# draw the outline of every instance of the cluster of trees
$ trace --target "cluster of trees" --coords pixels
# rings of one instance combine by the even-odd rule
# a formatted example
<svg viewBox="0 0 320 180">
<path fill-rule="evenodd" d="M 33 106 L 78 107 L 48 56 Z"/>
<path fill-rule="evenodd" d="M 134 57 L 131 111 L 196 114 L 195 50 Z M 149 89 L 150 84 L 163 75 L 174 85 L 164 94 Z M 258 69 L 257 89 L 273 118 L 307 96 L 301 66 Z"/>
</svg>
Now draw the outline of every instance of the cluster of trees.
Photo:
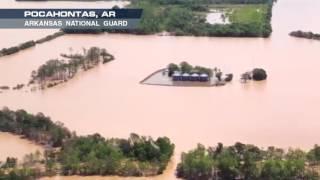
<svg viewBox="0 0 320 180">
<path fill-rule="evenodd" d="M 248 80 L 252 80 L 252 79 L 256 81 L 260 81 L 268 79 L 267 78 L 267 73 L 264 69 L 260 68 L 255 68 L 251 71 L 246 72 L 241 75 L 241 79 L 244 83 L 245 82 Z"/>
<path fill-rule="evenodd" d="M 210 76 L 208 77 L 212 77 L 213 73 L 213 71 L 212 69 L 200 66 L 194 66 L 194 67 L 188 63 L 184 61 L 179 64 L 179 65 L 172 63 L 169 64 L 167 68 L 168 68 L 168 74 L 170 78 L 174 72 L 177 71 L 184 73 L 204 73 L 208 75 Z"/>
<path fill-rule="evenodd" d="M 110 54 L 104 48 L 92 47 L 89 50 L 83 49 L 83 54 L 71 54 L 69 55 L 65 54 L 61 54 L 62 58 L 63 57 L 68 59 L 66 60 L 53 59 L 48 61 L 44 64 L 39 67 L 38 70 L 32 72 L 30 84 L 37 82 L 43 86 L 48 82 L 54 82 L 48 84 L 47 87 L 51 87 L 58 84 L 53 81 L 58 81 L 63 82 L 74 77 L 80 68 L 84 70 L 87 70 L 94 67 L 98 65 L 102 62 L 102 63 L 106 63 L 114 59 L 114 56 Z"/>
<path fill-rule="evenodd" d="M 66 33 L 100 33 L 104 32 L 117 33 L 123 33 L 140 34 L 142 35 L 159 33 L 165 31 L 173 35 L 182 36 L 182 35 L 205 36 L 236 37 L 269 37 L 272 32 L 271 22 L 272 8 L 274 0 L 131 0 L 130 8 L 138 8 L 144 10 L 138 29 L 121 29 L 117 30 L 113 29 L 97 29 L 93 30 L 87 29 L 82 30 L 62 29 Z M 259 23 L 255 22 L 249 22 L 245 23 L 233 22 L 230 24 L 212 24 L 206 23 L 206 18 L 198 12 L 207 12 L 211 9 L 208 7 L 212 4 L 267 4 L 268 6 L 265 16 Z"/>
<path fill-rule="evenodd" d="M 174 144 L 166 137 L 160 137 L 155 140 L 150 137 L 140 136 L 132 133 L 128 139 L 120 139 L 114 138 L 110 139 L 106 139 L 98 134 L 83 136 L 77 136 L 74 132 L 72 133 L 59 122 L 55 123 L 49 118 L 40 113 L 36 115 L 30 114 L 23 110 L 12 111 L 5 107 L 0 113 L 0 131 L 9 132 L 14 134 L 21 135 L 32 141 L 46 145 L 47 147 L 43 155 L 39 152 L 25 156 L 22 166 L 17 165 L 17 158 L 7 158 L 5 163 L 0 163 L 0 179 L 35 179 L 34 177 L 49 175 L 55 175 L 59 173 L 66 175 L 109 175 L 132 176 L 149 176 L 161 174 L 166 167 L 174 151 Z"/>
<path fill-rule="evenodd" d="M 40 176 L 39 171 L 31 168 L 23 167 L 25 168 L 15 168 L 11 170 L 7 171 L 7 169 L 1 168 L 0 169 L 0 179 L 3 180 L 31 180 L 38 179 Z"/>
<path fill-rule="evenodd" d="M 252 79 L 258 81 L 264 80 L 267 79 L 267 74 L 265 70 L 260 68 L 255 68 L 254 70 L 253 68 L 252 75 Z"/>
<path fill-rule="evenodd" d="M 30 114 L 23 110 L 12 111 L 7 108 L 3 108 L 0 112 L 0 131 L 13 133 L 14 134 L 21 135 L 28 139 L 41 144 L 49 145 L 53 147 L 58 147 L 62 146 L 63 141 L 71 137 L 72 133 L 66 128 L 65 128 L 61 122 L 55 122 L 57 123 L 52 122 L 50 118 L 45 116 L 41 113 L 34 115 Z"/>
<path fill-rule="evenodd" d="M 92 134 L 94 135 L 82 136 L 74 136 L 65 140 L 59 149 L 47 149 L 42 156 L 40 152 L 32 153 L 25 156 L 23 163 L 18 165 L 16 158 L 7 158 L 6 162 L 0 166 L 0 179 L 5 179 L 11 177 L 28 179 L 34 179 L 42 176 L 62 174 L 65 175 L 82 175 L 86 176 L 91 175 L 96 175 L 143 176 L 153 176 L 163 173 L 174 151 L 174 146 L 167 137 L 160 137 L 154 140 L 150 137 L 146 137 L 133 134 L 127 139 L 106 139 L 98 134 Z"/>
<path fill-rule="evenodd" d="M 34 152 L 36 153 L 31 153 L 26 155 L 22 161 L 22 163 L 18 162 L 17 158 L 14 158 L 8 157 L 5 162 L 1 163 L 0 161 L 0 164 L 3 164 L 0 167 L 0 179 L 3 180 L 31 180 L 38 179 L 45 174 L 42 172 L 41 168 L 41 164 L 45 161 L 41 159 L 41 153 L 38 151 Z"/>
<path fill-rule="evenodd" d="M 253 145 L 249 145 L 238 143 L 232 146 L 225 147 L 220 143 L 215 147 L 206 148 L 202 145 L 198 145 L 196 149 L 192 150 L 187 153 L 183 153 L 181 157 L 181 163 L 178 164 L 177 171 L 177 176 L 186 179 L 195 179 L 199 180 L 203 179 L 215 179 L 232 180 L 236 179 L 243 180 L 285 180 L 283 179 L 297 180 L 306 179 L 311 180 L 315 180 L 320 178 L 318 173 L 315 169 L 319 166 L 320 161 L 320 147 L 316 145 L 308 153 L 298 149 L 289 149 L 287 153 L 282 149 L 270 147 L 266 150 L 263 150 Z"/>
<path fill-rule="evenodd" d="M 301 38 L 311 39 L 320 40 L 320 34 L 318 34 L 311 32 L 306 32 L 302 31 L 298 30 L 300 31 L 294 31 L 289 34 L 291 36 Z"/>
<path fill-rule="evenodd" d="M 60 159 L 62 166 L 62 172 L 66 175 L 112 175 L 135 176 L 157 175 L 162 173 L 170 159 L 174 150 L 174 144 L 171 143 L 169 139 L 165 137 L 154 140 L 152 138 L 142 137 L 136 134 L 131 134 L 130 139 L 106 139 L 95 133 L 94 135 L 82 137 L 77 137 L 69 140 L 62 146 Z"/>
<path fill-rule="evenodd" d="M 143 34 L 151 34 L 166 31 L 172 34 L 177 35 L 213 36 L 252 37 L 266 37 L 270 36 L 272 29 L 270 21 L 271 21 L 273 1 L 271 0 L 195 0 L 133 0 L 131 6 L 137 8 L 142 8 L 144 10 L 139 29 L 131 31 L 126 31 L 124 32 Z M 230 4 L 268 4 L 267 12 L 264 18 L 258 24 L 257 22 L 245 23 L 234 22 L 230 24 L 221 25 L 219 24 L 207 24 L 204 16 L 200 15 L 197 11 L 207 12 L 210 4 L 221 4 L 219 3 Z"/>
</svg>

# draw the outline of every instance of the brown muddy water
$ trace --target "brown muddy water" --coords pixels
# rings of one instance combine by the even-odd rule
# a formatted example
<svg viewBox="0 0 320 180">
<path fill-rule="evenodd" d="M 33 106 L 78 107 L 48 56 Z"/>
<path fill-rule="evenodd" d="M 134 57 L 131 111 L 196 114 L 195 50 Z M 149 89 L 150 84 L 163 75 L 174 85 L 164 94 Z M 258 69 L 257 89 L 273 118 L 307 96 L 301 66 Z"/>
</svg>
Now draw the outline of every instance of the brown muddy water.
<svg viewBox="0 0 320 180">
<path fill-rule="evenodd" d="M 285 148 L 296 147 L 307 149 L 320 142 L 320 114 L 319 110 L 320 104 L 319 66 L 320 62 L 320 41 L 298 39 L 287 36 L 290 31 L 299 29 L 320 32 L 320 26 L 317 20 L 320 16 L 320 0 L 279 0 L 275 6 L 272 21 L 274 32 L 271 38 L 218 38 L 194 37 L 143 36 L 107 34 L 97 35 L 67 35 L 10 56 L 2 57 L 0 61 L 0 85 L 12 85 L 29 81 L 30 72 L 49 59 L 58 57 L 61 52 L 68 52 L 71 46 L 74 51 L 80 51 L 82 47 L 98 46 L 105 48 L 117 58 L 113 61 L 100 67 L 80 74 L 67 83 L 41 92 L 10 91 L 0 94 L 0 107 L 6 106 L 12 109 L 25 109 L 33 113 L 42 112 L 57 121 L 61 121 L 69 128 L 83 135 L 98 132 L 107 137 L 128 137 L 130 132 L 154 136 L 168 136 L 176 145 L 176 155 L 166 174 L 156 178 L 163 179 L 173 179 L 175 165 L 179 160 L 179 153 L 193 148 L 198 143 L 213 145 L 219 142 L 231 144 L 237 141 L 255 144 L 262 147 L 273 145 Z M 138 83 L 148 75 L 172 62 L 178 63 L 184 60 L 194 64 L 212 67 L 216 66 L 227 72 L 232 72 L 236 75 L 233 82 L 222 87 L 167 87 L 142 85 Z M 52 33 L 52 30 L 0 30 L 0 46 L 4 47 Z M 91 3 L 59 2 L 19 3 L 6 0 L 0 2 L 0 7 L 24 7 L 26 3 L 28 7 L 72 7 L 101 7 L 101 3 L 108 8 L 108 2 Z M 238 81 L 239 74 L 254 67 L 261 67 L 267 70 L 269 77 L 265 82 L 242 84 Z M 12 151 L 18 151 L 18 146 L 12 145 Z M 6 154 L 1 147 L 0 154 Z M 0 134 L 1 140 L 7 138 Z M 87 179 L 101 179 L 90 177 Z"/>
<path fill-rule="evenodd" d="M 42 149 L 41 146 L 39 146 L 25 139 L 20 138 L 19 136 L 13 135 L 8 133 L 0 132 L 0 148 L 1 146 L 0 155 L 0 162 L 1 162 L 5 161 L 7 157 L 15 157 L 19 159 L 20 160 L 22 160 L 25 155 L 29 153 L 33 153 L 37 151 L 40 151 L 41 153 Z"/>
</svg>

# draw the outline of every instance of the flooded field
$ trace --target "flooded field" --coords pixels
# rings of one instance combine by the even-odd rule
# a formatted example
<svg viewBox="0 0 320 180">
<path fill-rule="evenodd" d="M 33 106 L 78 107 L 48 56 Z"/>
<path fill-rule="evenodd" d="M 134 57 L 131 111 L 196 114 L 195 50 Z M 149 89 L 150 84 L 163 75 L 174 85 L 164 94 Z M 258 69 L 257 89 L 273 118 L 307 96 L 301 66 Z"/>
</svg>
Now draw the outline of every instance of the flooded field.
<svg viewBox="0 0 320 180">
<path fill-rule="evenodd" d="M 0 85 L 15 85 L 29 80 L 30 72 L 49 59 L 59 57 L 60 53 L 67 52 L 70 47 L 75 51 L 80 51 L 82 47 L 96 46 L 106 48 L 117 59 L 105 65 L 80 74 L 69 82 L 45 91 L 37 92 L 12 91 L 0 94 L 0 107 L 6 106 L 12 109 L 24 109 L 33 113 L 42 112 L 54 120 L 63 122 L 67 127 L 81 134 L 99 133 L 106 137 L 128 137 L 130 132 L 154 136 L 168 136 L 176 145 L 176 153 L 174 161 L 178 162 L 180 152 L 189 150 L 199 142 L 208 145 L 214 145 L 219 142 L 230 144 L 239 141 L 264 147 L 270 145 L 286 148 L 290 146 L 307 149 L 320 142 L 320 120 L 319 108 L 320 104 L 320 86 L 318 82 L 320 42 L 289 37 L 288 33 L 293 30 L 310 30 L 320 33 L 320 26 L 316 19 L 320 16 L 320 2 L 316 0 L 282 0 L 275 4 L 272 21 L 274 32 L 269 39 L 255 38 L 218 38 L 196 37 L 142 36 L 112 34 L 90 35 L 67 35 L 27 50 L 0 59 Z M 165 87 L 140 85 L 140 81 L 152 72 L 172 62 L 178 63 L 184 61 L 208 67 L 219 67 L 225 71 L 235 73 L 234 81 L 226 86 L 215 88 L 189 87 Z M 0 30 L 2 39 L 0 46 L 4 47 L 42 36 L 46 33 L 50 34 L 52 30 Z M 266 82 L 242 84 L 238 81 L 240 74 L 254 67 L 261 67 L 267 70 L 269 76 Z M 1 7 L 10 6 L 23 7 L 18 3 L 5 0 L 0 2 Z M 58 7 L 73 7 L 67 2 L 49 2 Z M 46 2 L 40 4 L 32 3 L 28 4 L 29 7 L 44 7 Z M 162 179 L 174 178 L 174 164 L 168 177 L 163 176 Z M 18 145 L 11 145 L 12 151 L 20 151 Z M 91 7 L 102 7 L 93 2 Z M 80 2 L 78 8 L 88 4 Z M 7 137 L 0 134 L 1 140 Z"/>
<path fill-rule="evenodd" d="M 37 151 L 43 152 L 41 146 L 35 144 L 25 139 L 23 139 L 18 136 L 7 133 L 0 132 L 0 148 L 1 146 L 0 153 L 0 161 L 5 161 L 7 157 L 15 157 L 19 159 L 20 160 L 22 160 L 25 155 L 29 153 L 33 153 Z"/>
</svg>

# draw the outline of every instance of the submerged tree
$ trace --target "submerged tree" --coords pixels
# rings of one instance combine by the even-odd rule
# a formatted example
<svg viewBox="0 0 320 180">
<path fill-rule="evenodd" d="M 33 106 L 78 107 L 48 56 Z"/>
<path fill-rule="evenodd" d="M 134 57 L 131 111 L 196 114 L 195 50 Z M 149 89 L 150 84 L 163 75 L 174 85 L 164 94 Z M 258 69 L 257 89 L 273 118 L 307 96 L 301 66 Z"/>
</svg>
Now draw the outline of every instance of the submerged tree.
<svg viewBox="0 0 320 180">
<path fill-rule="evenodd" d="M 102 49 L 97 47 L 91 47 L 89 50 L 83 49 L 83 54 L 76 53 L 74 54 L 61 54 L 62 57 L 67 58 L 67 60 L 53 59 L 48 61 L 44 64 L 39 67 L 37 71 L 32 71 L 31 75 L 31 79 L 30 83 L 34 83 L 37 82 L 43 86 L 45 86 L 47 82 L 53 82 L 53 84 L 48 84 L 48 86 L 52 86 L 56 85 L 57 81 L 63 82 L 74 77 L 79 70 L 80 69 L 87 70 L 96 66 L 100 64 L 101 62 L 104 63 L 108 62 L 114 59 L 114 56 L 110 54 L 103 47 Z"/>
<path fill-rule="evenodd" d="M 267 74 L 265 70 L 260 68 L 255 68 L 252 72 L 252 76 L 253 80 L 259 81 L 267 79 Z"/>
<path fill-rule="evenodd" d="M 188 63 L 184 61 L 180 63 L 180 69 L 182 72 L 183 73 L 190 73 L 191 72 L 193 68 L 192 65 L 191 65 Z"/>
<path fill-rule="evenodd" d="M 173 63 L 170 63 L 167 68 L 168 68 L 168 75 L 170 78 L 175 71 L 179 71 L 179 69 L 180 69 L 178 65 Z"/>
</svg>

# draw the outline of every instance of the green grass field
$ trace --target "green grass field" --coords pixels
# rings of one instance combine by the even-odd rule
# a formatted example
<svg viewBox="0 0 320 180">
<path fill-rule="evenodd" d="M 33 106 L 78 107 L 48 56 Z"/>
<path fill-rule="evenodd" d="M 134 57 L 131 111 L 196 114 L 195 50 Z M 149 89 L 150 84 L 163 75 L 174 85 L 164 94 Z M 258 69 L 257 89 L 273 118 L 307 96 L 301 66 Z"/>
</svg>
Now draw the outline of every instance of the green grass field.
<svg viewBox="0 0 320 180">
<path fill-rule="evenodd" d="M 252 23 L 261 23 L 265 22 L 267 14 L 267 10 L 268 6 L 267 4 L 258 4 L 234 5 L 226 4 L 222 4 L 220 5 L 210 5 L 210 9 L 215 9 L 225 11 L 227 16 L 232 23 L 239 23 L 243 24 Z"/>
</svg>

